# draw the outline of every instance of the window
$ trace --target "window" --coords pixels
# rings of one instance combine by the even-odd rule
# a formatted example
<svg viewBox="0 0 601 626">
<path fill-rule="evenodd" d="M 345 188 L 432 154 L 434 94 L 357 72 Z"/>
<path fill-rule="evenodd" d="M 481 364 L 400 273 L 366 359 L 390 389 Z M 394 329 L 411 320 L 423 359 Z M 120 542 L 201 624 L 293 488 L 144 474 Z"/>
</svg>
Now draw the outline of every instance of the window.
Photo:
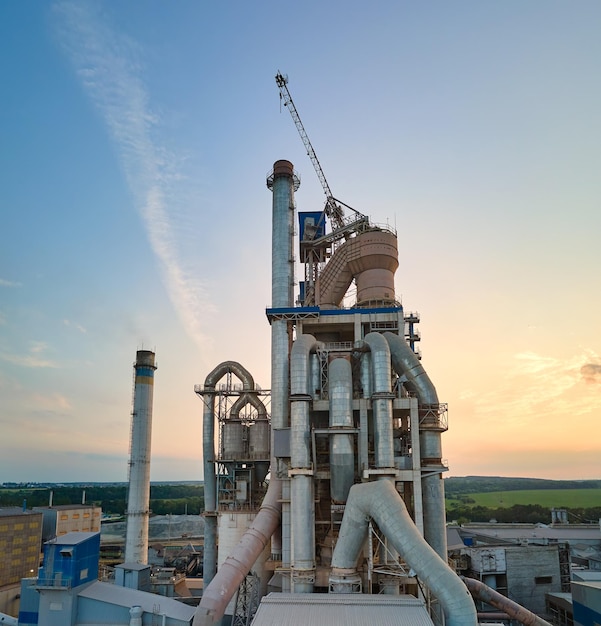
<svg viewBox="0 0 601 626">
<path fill-rule="evenodd" d="M 537 576 L 539 577 L 535 577 L 535 584 L 539 585 L 546 584 L 551 584 L 553 580 L 553 576 Z"/>
</svg>

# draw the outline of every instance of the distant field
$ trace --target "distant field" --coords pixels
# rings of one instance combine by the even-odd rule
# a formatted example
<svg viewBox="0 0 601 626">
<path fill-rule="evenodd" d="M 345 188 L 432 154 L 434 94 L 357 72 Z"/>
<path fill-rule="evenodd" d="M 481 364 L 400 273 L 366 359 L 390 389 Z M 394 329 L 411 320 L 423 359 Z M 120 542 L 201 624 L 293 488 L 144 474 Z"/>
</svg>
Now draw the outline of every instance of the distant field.
<svg viewBox="0 0 601 626">
<path fill-rule="evenodd" d="M 537 504 L 544 507 L 589 508 L 601 506 L 601 489 L 553 489 L 549 490 L 532 490 L 491 492 L 467 494 L 468 498 L 476 502 L 465 503 L 458 499 L 447 499 L 447 507 L 454 505 L 483 506 L 490 508 L 506 508 L 517 505 Z"/>
</svg>

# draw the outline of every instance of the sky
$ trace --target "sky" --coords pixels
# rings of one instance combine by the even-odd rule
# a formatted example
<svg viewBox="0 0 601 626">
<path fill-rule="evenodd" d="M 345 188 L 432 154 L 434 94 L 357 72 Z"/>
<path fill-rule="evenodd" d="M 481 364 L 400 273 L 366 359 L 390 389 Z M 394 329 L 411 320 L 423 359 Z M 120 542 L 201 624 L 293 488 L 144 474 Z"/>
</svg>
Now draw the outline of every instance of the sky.
<svg viewBox="0 0 601 626">
<path fill-rule="evenodd" d="M 271 194 L 264 182 L 276 159 L 291 159 L 302 181 L 295 199 L 300 210 L 321 210 L 323 191 L 288 111 L 281 106 L 274 75 L 281 70 L 335 196 L 400 234 L 396 291 L 406 310 L 420 313 L 422 363 L 450 411 L 442 448 L 451 476 L 487 475 L 569 479 L 601 478 L 601 175 L 601 4 L 597 0 L 409 1 L 345 2 L 243 1 L 0 2 L 0 142 L 0 481 L 126 481 L 135 351 L 156 350 L 151 480 L 202 480 L 202 403 L 193 390 L 219 362 L 234 360 L 245 366 L 264 390 L 270 386 L 269 325 L 264 313 L 271 296 Z"/>
</svg>

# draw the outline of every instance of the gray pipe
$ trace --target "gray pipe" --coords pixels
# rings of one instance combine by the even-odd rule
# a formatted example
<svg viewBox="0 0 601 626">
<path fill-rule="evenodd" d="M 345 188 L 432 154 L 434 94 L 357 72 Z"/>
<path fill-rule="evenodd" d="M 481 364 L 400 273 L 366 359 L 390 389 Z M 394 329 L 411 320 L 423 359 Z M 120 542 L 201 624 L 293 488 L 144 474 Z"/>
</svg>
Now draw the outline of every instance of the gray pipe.
<svg viewBox="0 0 601 626">
<path fill-rule="evenodd" d="M 203 573 L 204 586 L 209 584 L 215 575 L 217 558 L 217 500 L 215 462 L 215 390 L 217 382 L 226 374 L 233 373 L 241 380 L 245 391 L 253 390 L 255 385 L 253 377 L 242 365 L 233 361 L 226 361 L 215 367 L 206 377 L 203 390 L 200 394 L 203 395 L 203 458 L 204 480 L 204 509 L 205 517 L 204 540 Z"/>
<path fill-rule="evenodd" d="M 232 405 L 229 415 L 230 419 L 238 419 L 240 411 L 247 405 L 249 404 L 255 408 L 257 412 L 257 419 L 267 419 L 267 412 L 264 403 L 257 397 L 256 393 L 246 392 L 239 396 L 239 397 Z"/>
<path fill-rule="evenodd" d="M 548 622 L 527 609 L 491 588 L 481 581 L 474 579 L 465 577 L 461 577 L 461 579 L 475 598 L 504 612 L 512 619 L 518 621 L 526 626 L 553 626 Z"/>
<path fill-rule="evenodd" d="M 436 470 L 442 468 L 442 461 L 441 432 L 437 430 L 424 430 L 420 428 L 420 453 L 423 466 L 432 465 L 432 471 L 422 473 L 422 496 L 424 520 L 424 537 L 443 559 L 447 559 L 446 518 L 444 490 L 444 484 L 441 472 Z M 390 332 L 385 332 L 384 336 L 390 347 L 393 367 L 399 376 L 404 375 L 407 379 L 409 387 L 417 394 L 419 409 L 430 408 L 437 408 L 439 404 L 438 396 L 435 388 L 417 357 L 403 337 Z"/>
<path fill-rule="evenodd" d="M 330 362 L 328 378 L 329 382 L 329 425 L 331 429 L 353 427 L 352 393 L 352 369 L 349 360 L 342 358 L 336 358 Z M 336 503 L 342 503 L 346 502 L 349 490 L 354 482 L 355 466 L 353 443 L 353 437 L 349 434 L 330 434 L 330 444 L 331 498 Z"/>
<path fill-rule="evenodd" d="M 209 626 L 220 623 L 228 604 L 254 563 L 261 554 L 270 538 L 279 524 L 281 512 L 281 483 L 279 479 L 272 477 L 266 494 L 260 509 L 252 524 L 242 537 L 240 541 L 221 566 L 212 581 L 204 590 L 203 595 L 194 615 L 193 626 Z"/>
<path fill-rule="evenodd" d="M 373 392 L 371 396 L 374 421 L 374 434 L 375 462 L 377 468 L 394 468 L 393 432 L 392 415 L 391 372 L 391 359 L 389 345 L 381 333 L 373 332 L 365 336 L 364 341 L 369 346 L 371 351 Z"/>
<path fill-rule="evenodd" d="M 311 378 L 310 355 L 318 347 L 315 337 L 308 335 L 300 335 L 293 344 L 290 357 L 291 397 L 290 413 L 291 417 L 291 468 L 290 473 L 292 477 L 291 492 L 291 507 L 293 550 L 293 591 L 297 593 L 312 593 L 314 585 L 315 565 L 315 528 L 313 471 L 311 459 L 310 428 L 310 405 L 312 398 L 310 391 Z"/>
<path fill-rule="evenodd" d="M 300 183 L 299 178 L 295 177 L 292 163 L 284 159 L 274 162 L 273 177 L 268 178 L 268 185 L 272 190 L 272 281 L 272 307 L 294 307 L 294 248 L 293 244 L 295 211 L 294 206 L 294 192 Z M 272 453 L 271 472 L 272 477 L 280 474 L 284 467 L 279 468 L 273 455 L 275 432 L 289 426 L 289 358 L 291 338 L 291 327 L 288 321 L 281 319 L 274 319 L 271 323 L 271 446 Z M 272 538 L 271 552 L 275 560 L 282 558 L 282 544 L 280 532 L 276 531 Z"/>
<path fill-rule="evenodd" d="M 421 535 L 411 518 L 402 499 L 390 481 L 377 481 L 371 483 L 355 484 L 350 490 L 338 539 L 332 559 L 331 585 L 347 578 L 352 578 L 356 569 L 358 558 L 368 532 L 368 517 L 373 518 L 379 528 L 405 560 L 438 599 L 444 610 L 446 626 L 477 626 L 477 617 L 475 605 L 466 587 L 447 564 L 430 546 Z"/>
</svg>

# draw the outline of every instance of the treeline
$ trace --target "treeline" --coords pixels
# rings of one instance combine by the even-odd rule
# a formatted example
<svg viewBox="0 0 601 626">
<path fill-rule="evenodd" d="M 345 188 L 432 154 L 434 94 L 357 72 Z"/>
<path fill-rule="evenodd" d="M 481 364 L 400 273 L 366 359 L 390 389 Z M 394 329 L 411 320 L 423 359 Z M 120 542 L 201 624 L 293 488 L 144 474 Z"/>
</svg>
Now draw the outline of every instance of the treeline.
<svg viewBox="0 0 601 626">
<path fill-rule="evenodd" d="M 25 505 L 28 509 L 38 506 L 48 506 L 51 500 L 53 506 L 64 505 L 81 504 L 85 496 L 85 503 L 99 505 L 104 513 L 113 514 L 124 514 L 127 506 L 127 484 L 121 485 L 89 485 L 85 487 L 79 486 L 59 486 L 40 488 L 0 488 L 0 508 L 19 506 Z M 204 485 L 192 484 L 161 484 L 151 484 L 150 493 L 150 508 L 153 514 L 161 515 L 170 514 L 199 514 L 204 509 Z"/>
<path fill-rule="evenodd" d="M 475 476 L 449 477 L 444 480 L 446 498 L 456 498 L 461 495 L 475 493 L 505 491 L 534 490 L 601 488 L 601 480 L 554 480 L 530 478 L 517 478 Z"/>
<path fill-rule="evenodd" d="M 493 520 L 500 523 L 535 523 L 551 524 L 551 513 L 549 508 L 537 504 L 527 505 L 521 505 L 517 504 L 506 508 L 492 508 L 480 506 L 470 506 L 461 504 L 453 505 L 447 507 L 446 519 L 450 523 L 455 522 L 461 524 L 472 522 L 489 522 Z M 579 508 L 567 509 L 569 523 L 596 523 L 601 517 L 601 507 L 593 507 L 589 508 Z"/>
</svg>

